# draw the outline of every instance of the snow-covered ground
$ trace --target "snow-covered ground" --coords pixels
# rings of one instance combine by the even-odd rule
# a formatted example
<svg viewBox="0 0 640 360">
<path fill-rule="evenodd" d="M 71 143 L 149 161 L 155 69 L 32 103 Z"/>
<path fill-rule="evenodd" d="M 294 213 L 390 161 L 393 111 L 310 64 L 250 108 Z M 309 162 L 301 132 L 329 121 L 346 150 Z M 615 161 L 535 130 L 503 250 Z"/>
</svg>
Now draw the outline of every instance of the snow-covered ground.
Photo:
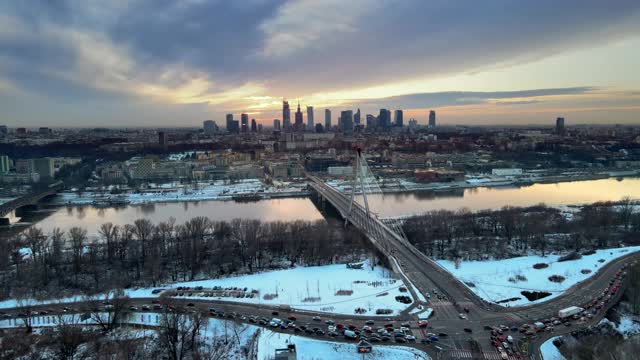
<svg viewBox="0 0 640 360">
<path fill-rule="evenodd" d="M 557 262 L 560 255 L 538 256 L 527 256 L 501 260 L 485 261 L 462 261 L 457 268 L 454 261 L 439 260 L 438 263 L 468 285 L 472 291 L 481 297 L 491 302 L 517 297 L 521 300 L 509 302 L 502 305 L 515 306 L 547 301 L 561 294 L 573 285 L 588 278 L 597 272 L 604 265 L 620 257 L 640 250 L 640 246 L 597 250 L 595 254 L 583 256 L 580 260 Z M 525 290 L 532 291 L 548 291 L 551 295 L 536 301 L 530 301 L 520 293 Z M 548 278 L 553 275 L 559 275 L 566 278 L 562 283 L 551 282 Z M 537 263 L 547 263 L 549 267 L 542 269 L 534 269 L 533 265 Z M 581 270 L 591 270 L 589 274 L 584 274 Z M 524 276 L 521 281 L 517 280 L 517 275 Z M 470 282 L 475 286 L 469 286 Z"/>
<path fill-rule="evenodd" d="M 543 360 L 566 360 L 562 355 L 558 349 L 552 342 L 559 337 L 553 337 L 542 344 L 540 350 L 542 354 Z"/>
<path fill-rule="evenodd" d="M 354 314 L 356 308 L 364 308 L 367 315 L 374 316 L 377 309 L 391 309 L 395 315 L 410 306 L 394 300 L 397 295 L 411 296 L 409 292 L 402 292 L 398 289 L 405 284 L 389 270 L 378 265 L 372 269 L 366 261 L 362 269 L 349 269 L 343 264 L 308 267 L 301 267 L 226 278 L 167 284 L 153 288 L 130 289 L 124 291 L 130 298 L 150 298 L 160 296 L 151 292 L 159 287 L 167 289 L 183 286 L 210 288 L 216 286 L 245 288 L 259 292 L 254 298 L 214 297 L 203 297 L 209 300 L 219 300 L 259 304 L 279 305 L 286 304 L 296 309 L 341 314 Z M 82 300 L 81 296 L 49 300 L 23 300 L 19 306 L 71 302 Z M 0 308 L 12 308 L 18 305 L 15 300 L 0 301 Z M 196 291 L 191 297 L 184 296 L 180 298 L 201 298 Z M 338 295 L 339 289 L 343 291 Z"/>
<path fill-rule="evenodd" d="M 357 360 L 363 359 L 362 354 L 357 354 L 356 343 L 343 343 L 324 341 L 291 335 L 272 332 L 268 330 L 263 330 L 260 335 L 258 341 L 258 360 L 268 360 L 273 358 L 276 349 L 284 348 L 291 343 L 296 344 L 297 360 L 331 360 L 335 359 L 348 360 L 350 359 Z M 424 352 L 410 347 L 394 346 L 378 346 L 374 345 L 371 353 L 367 354 L 364 358 L 369 359 L 387 359 L 402 360 L 429 359 L 428 355 Z"/>
<path fill-rule="evenodd" d="M 253 298 L 215 297 L 205 297 L 211 299 L 239 302 L 274 305 L 287 304 L 296 309 L 353 315 L 356 308 L 364 308 L 367 315 L 375 315 L 376 309 L 391 309 L 395 315 L 410 306 L 394 300 L 397 295 L 410 295 L 410 292 L 402 292 L 398 289 L 405 284 L 389 270 L 378 265 L 372 269 L 366 261 L 362 269 L 349 269 L 343 264 L 308 267 L 298 267 L 255 274 L 209 280 L 175 283 L 161 287 L 166 288 L 174 288 L 181 286 L 211 288 L 215 286 L 246 288 L 250 291 L 257 290 L 258 294 Z M 152 297 L 151 288 L 127 291 L 130 297 Z M 194 291 L 192 298 L 199 298 Z M 338 290 L 342 290 L 342 295 L 338 295 Z M 345 294 L 352 291 L 351 295 Z"/>
<path fill-rule="evenodd" d="M 145 189 L 138 193 L 127 190 L 121 195 L 111 195 L 108 187 L 103 191 L 96 189 L 88 189 L 82 193 L 74 192 L 64 192 L 59 194 L 56 201 L 62 204 L 90 204 L 97 200 L 107 200 L 113 198 L 124 199 L 133 204 L 138 204 L 152 202 L 217 200 L 230 200 L 233 195 L 257 193 L 261 194 L 274 195 L 285 193 L 296 193 L 305 191 L 306 186 L 305 182 L 276 182 L 272 185 L 267 185 L 259 179 L 244 179 L 232 184 L 221 180 L 209 182 L 201 182 L 195 187 L 191 184 L 181 184 L 177 182 L 154 184 L 149 189 Z"/>
</svg>

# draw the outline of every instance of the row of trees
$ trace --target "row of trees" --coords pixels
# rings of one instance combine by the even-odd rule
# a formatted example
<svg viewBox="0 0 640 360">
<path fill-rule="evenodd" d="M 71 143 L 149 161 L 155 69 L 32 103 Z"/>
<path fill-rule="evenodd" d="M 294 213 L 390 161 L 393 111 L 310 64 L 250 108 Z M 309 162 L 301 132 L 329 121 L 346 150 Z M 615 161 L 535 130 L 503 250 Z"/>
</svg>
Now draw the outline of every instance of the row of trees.
<svg viewBox="0 0 640 360">
<path fill-rule="evenodd" d="M 249 272 L 298 264 L 307 265 L 320 265 L 362 256 L 364 240 L 361 233 L 322 221 L 264 222 L 256 220 L 236 219 L 229 222 L 213 221 L 204 217 L 197 217 L 178 225 L 173 219 L 155 224 L 144 218 L 123 226 L 107 223 L 101 224 L 97 238 L 90 238 L 85 228 L 73 227 L 66 232 L 56 228 L 49 234 L 34 226 L 13 238 L 0 240 L 1 297 L 7 297 L 60 295 L 61 291 L 92 293 L 119 287 L 142 286 L 155 286 L 165 281 L 187 281 L 203 276 L 213 277 L 230 273 Z"/>
<path fill-rule="evenodd" d="M 428 255 L 440 258 L 468 258 L 475 259 L 487 256 L 498 257 L 508 257 L 534 250 L 544 255 L 551 250 L 571 250 L 578 251 L 617 245 L 621 243 L 633 244 L 639 241 L 636 235 L 640 232 L 640 213 L 634 211 L 634 203 L 628 199 L 618 202 L 603 202 L 586 205 L 576 209 L 570 214 L 564 213 L 558 209 L 542 205 L 524 208 L 508 207 L 493 211 L 489 210 L 474 212 L 464 209 L 457 211 L 440 210 L 407 219 L 404 224 L 404 230 L 411 242 Z"/>
</svg>

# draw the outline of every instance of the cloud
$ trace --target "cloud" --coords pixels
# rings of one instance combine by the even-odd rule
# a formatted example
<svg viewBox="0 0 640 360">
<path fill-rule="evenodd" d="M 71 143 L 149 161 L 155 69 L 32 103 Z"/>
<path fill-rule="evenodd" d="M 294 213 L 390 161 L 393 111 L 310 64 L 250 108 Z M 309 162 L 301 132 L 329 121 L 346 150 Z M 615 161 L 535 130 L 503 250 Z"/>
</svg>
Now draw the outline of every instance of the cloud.
<svg viewBox="0 0 640 360">
<path fill-rule="evenodd" d="M 230 110 L 268 110 L 277 107 L 281 97 L 320 99 L 316 106 L 348 103 L 349 99 L 321 96 L 362 88 L 415 79 L 433 79 L 453 74 L 475 73 L 522 63 L 581 48 L 607 43 L 639 34 L 640 4 L 636 1 L 603 2 L 598 0 L 517 2 L 502 0 L 466 1 L 270 0 L 222 1 L 216 0 L 135 0 L 37 1 L 9 1 L 0 3 L 0 69 L 3 92 L 11 88 L 14 94 L 58 98 L 80 107 L 116 99 L 122 102 L 158 104 L 193 105 L 202 112 L 201 104 L 208 104 L 210 111 L 220 114 Z M 487 101 L 486 95 L 467 92 L 460 92 L 387 99 L 398 104 L 416 105 L 426 102 L 449 105 L 483 103 Z M 383 107 L 396 107 L 391 102 Z"/>
<path fill-rule="evenodd" d="M 393 109 L 403 109 L 469 105 L 478 104 L 489 104 L 489 103 L 505 105 L 528 104 L 540 103 L 542 98 L 549 97 L 555 97 L 569 95 L 581 95 L 588 94 L 599 89 L 592 87 L 571 87 L 569 88 L 541 89 L 518 90 L 514 91 L 482 92 L 461 91 L 441 92 L 422 93 L 397 96 L 373 99 L 353 99 L 348 102 L 364 107 L 377 107 Z"/>
</svg>

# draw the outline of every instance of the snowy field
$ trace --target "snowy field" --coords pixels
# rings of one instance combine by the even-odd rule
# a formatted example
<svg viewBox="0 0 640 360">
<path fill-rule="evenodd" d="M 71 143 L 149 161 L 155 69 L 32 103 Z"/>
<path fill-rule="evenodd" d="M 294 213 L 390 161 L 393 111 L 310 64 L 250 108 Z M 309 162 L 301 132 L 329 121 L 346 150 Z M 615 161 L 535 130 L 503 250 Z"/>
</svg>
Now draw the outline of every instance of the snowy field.
<svg viewBox="0 0 640 360">
<path fill-rule="evenodd" d="M 139 204 L 151 202 L 216 200 L 230 200 L 233 195 L 258 193 L 265 194 L 292 193 L 305 191 L 306 183 L 276 182 L 271 186 L 264 184 L 260 179 L 244 179 L 232 184 L 222 180 L 209 182 L 200 182 L 196 188 L 191 184 L 181 184 L 177 182 L 154 184 L 149 188 L 137 193 L 126 191 L 124 198 L 132 204 Z M 56 200 L 58 203 L 79 205 L 90 204 L 94 201 L 115 198 L 121 199 L 122 195 L 111 195 L 108 188 L 103 191 L 96 189 L 89 189 L 79 194 L 75 192 L 66 192 L 60 193 Z"/>
<path fill-rule="evenodd" d="M 273 305 L 287 304 L 296 309 L 353 315 L 356 308 L 365 308 L 367 315 L 375 315 L 375 309 L 391 309 L 395 315 L 410 306 L 396 301 L 395 297 L 399 295 L 410 295 L 410 292 L 402 292 L 398 289 L 405 284 L 389 270 L 378 265 L 372 269 L 366 261 L 362 269 L 349 269 L 343 264 L 308 267 L 298 267 L 255 274 L 209 280 L 176 283 L 160 287 L 173 288 L 180 286 L 211 288 L 215 286 L 245 288 L 259 291 L 255 298 L 213 297 L 206 297 L 206 299 Z M 131 297 L 152 297 L 152 288 L 127 291 Z M 194 292 L 192 297 L 181 296 L 181 298 L 198 298 Z"/>
<path fill-rule="evenodd" d="M 328 360 L 339 359 L 343 360 L 378 359 L 408 360 L 421 359 L 430 359 L 426 353 L 416 349 L 408 347 L 396 346 L 378 346 L 374 345 L 372 352 L 363 357 L 362 354 L 357 354 L 356 343 L 343 343 L 324 341 L 284 334 L 272 332 L 268 330 L 261 331 L 258 341 L 258 360 L 272 360 L 276 349 L 285 348 L 290 343 L 296 344 L 297 360 Z"/>
<path fill-rule="evenodd" d="M 296 309 L 343 314 L 354 314 L 357 307 L 367 310 L 365 314 L 374 316 L 376 309 L 389 309 L 398 314 L 409 306 L 394 300 L 397 295 L 411 296 L 409 292 L 402 292 L 398 289 L 405 284 L 389 270 L 378 265 L 372 269 L 366 261 L 362 269 L 348 269 L 345 264 L 341 264 L 311 267 L 301 267 L 226 278 L 167 284 L 153 288 L 146 288 L 124 291 L 130 298 L 150 298 L 160 296 L 152 293 L 153 289 L 160 288 L 169 289 L 184 286 L 210 288 L 215 286 L 245 288 L 259 292 L 254 298 L 208 297 L 203 299 L 275 305 L 286 304 Z M 83 299 L 78 296 L 62 299 L 37 301 L 33 300 L 21 301 L 20 305 L 35 305 L 40 304 L 73 302 Z M 15 300 L 0 301 L 0 308 L 10 308 L 18 306 Z M 200 298 L 195 291 L 191 297 L 184 296 L 180 298 L 191 298 L 195 299 Z"/>
<path fill-rule="evenodd" d="M 578 260 L 558 262 L 560 255 L 538 256 L 527 256 L 502 260 L 484 261 L 462 261 L 457 269 L 454 261 L 444 260 L 436 261 L 470 287 L 473 292 L 486 300 L 493 302 L 510 298 L 520 297 L 520 300 L 509 302 L 509 306 L 516 306 L 547 301 L 561 294 L 573 285 L 588 278 L 597 272 L 604 265 L 620 257 L 640 250 L 640 246 L 632 247 L 597 250 L 595 254 L 584 256 Z M 537 301 L 530 301 L 520 293 L 525 290 L 532 291 L 548 291 L 551 295 Z M 560 275 L 566 279 L 560 283 L 553 282 L 548 279 L 551 275 Z M 533 264 L 544 263 L 550 265 L 543 269 L 534 269 Z M 582 270 L 592 270 L 587 275 Z M 469 286 L 470 282 L 475 286 Z"/>
<path fill-rule="evenodd" d="M 559 337 L 553 337 L 545 342 L 541 345 L 540 350 L 543 360 L 566 360 L 562 355 L 558 349 L 552 342 Z"/>
</svg>

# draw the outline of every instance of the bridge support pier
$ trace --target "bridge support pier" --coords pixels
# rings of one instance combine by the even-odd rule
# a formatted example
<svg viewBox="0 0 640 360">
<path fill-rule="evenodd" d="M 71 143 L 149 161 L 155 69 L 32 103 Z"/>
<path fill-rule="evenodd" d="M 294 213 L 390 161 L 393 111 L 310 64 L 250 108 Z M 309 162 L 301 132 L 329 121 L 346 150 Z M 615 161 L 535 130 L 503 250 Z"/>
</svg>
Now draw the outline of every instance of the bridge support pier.
<svg viewBox="0 0 640 360">
<path fill-rule="evenodd" d="M 16 216 L 21 217 L 30 212 L 33 212 L 38 210 L 39 209 L 37 204 L 29 204 L 18 208 L 15 211 Z"/>
</svg>

